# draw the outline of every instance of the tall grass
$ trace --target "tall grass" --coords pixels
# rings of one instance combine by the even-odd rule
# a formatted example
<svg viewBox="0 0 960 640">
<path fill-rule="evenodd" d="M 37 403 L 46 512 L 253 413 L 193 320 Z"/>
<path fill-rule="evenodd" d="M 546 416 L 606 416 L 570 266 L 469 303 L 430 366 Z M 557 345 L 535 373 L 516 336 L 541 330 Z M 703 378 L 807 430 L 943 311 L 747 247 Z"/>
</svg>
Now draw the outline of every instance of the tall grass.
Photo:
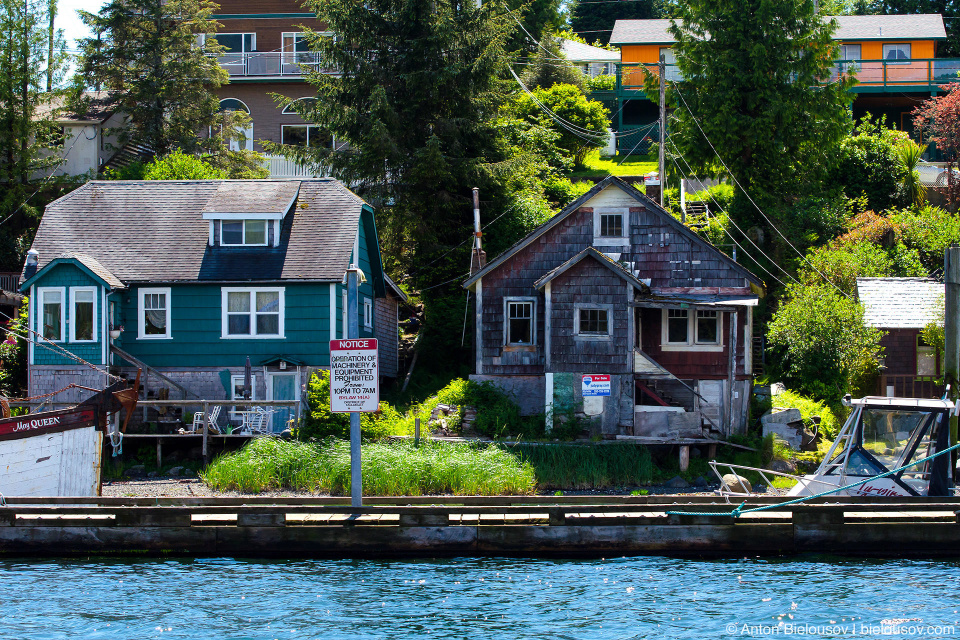
<svg viewBox="0 0 960 640">
<path fill-rule="evenodd" d="M 418 449 L 408 442 L 388 442 L 364 444 L 361 452 L 364 495 L 419 495 L 442 494 L 467 495 L 511 495 L 532 493 L 536 485 L 533 467 L 500 447 L 426 441 Z M 239 451 L 219 457 L 200 476 L 214 490 L 234 490 L 250 493 L 282 488 L 344 496 L 350 492 L 350 462 L 349 441 L 331 439 L 318 443 L 288 442 L 270 438 L 261 438 L 253 441 Z"/>
<path fill-rule="evenodd" d="M 603 489 L 648 484 L 654 479 L 655 467 L 648 447 L 629 444 L 595 445 L 551 444 L 517 444 L 507 448 L 534 469 L 540 489 L 572 489 L 576 490 Z"/>
</svg>

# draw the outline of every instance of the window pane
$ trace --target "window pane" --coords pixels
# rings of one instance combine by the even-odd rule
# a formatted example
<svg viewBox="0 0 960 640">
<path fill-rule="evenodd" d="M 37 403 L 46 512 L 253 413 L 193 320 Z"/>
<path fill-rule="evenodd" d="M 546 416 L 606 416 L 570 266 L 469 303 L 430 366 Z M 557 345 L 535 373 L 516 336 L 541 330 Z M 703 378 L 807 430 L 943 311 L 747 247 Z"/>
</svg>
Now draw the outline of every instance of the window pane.
<svg viewBox="0 0 960 640">
<path fill-rule="evenodd" d="M 266 312 L 275 313 L 279 312 L 279 291 L 268 291 L 266 292 L 257 292 L 256 297 L 257 312 L 262 313 Z"/>
<path fill-rule="evenodd" d="M 221 242 L 225 245 L 239 245 L 243 243 L 243 221 L 221 221 Z"/>
<path fill-rule="evenodd" d="M 75 293 L 74 319 L 73 317 L 75 340 L 93 340 L 93 314 L 94 304 L 92 300 L 94 292 L 86 291 Z M 82 298 L 89 298 L 89 301 L 82 300 Z"/>
<path fill-rule="evenodd" d="M 257 314 L 257 335 L 279 335 L 279 314 Z"/>
<path fill-rule="evenodd" d="M 702 343 L 717 344 L 719 341 L 718 319 L 716 311 L 697 311 L 697 342 Z"/>
<path fill-rule="evenodd" d="M 245 230 L 245 236 L 244 243 L 249 245 L 266 244 L 266 221 L 262 220 L 244 220 Z"/>
<path fill-rule="evenodd" d="M 308 139 L 306 126 L 282 126 L 282 143 L 287 145 L 298 146 L 307 146 Z"/>
<path fill-rule="evenodd" d="M 603 335 L 608 334 L 608 317 L 607 310 L 603 309 L 580 309 L 580 321 L 579 332 L 582 334 L 594 334 Z"/>
<path fill-rule="evenodd" d="M 686 310 L 674 310 L 672 309 L 668 311 L 668 343 L 688 343 L 688 318 Z"/>
<path fill-rule="evenodd" d="M 510 331 L 509 342 L 513 344 L 531 344 L 531 323 L 529 319 L 510 319 Z"/>
<path fill-rule="evenodd" d="M 242 34 L 219 34 L 214 37 L 219 44 L 224 46 L 226 52 L 239 52 L 243 51 L 243 38 Z"/>
<path fill-rule="evenodd" d="M 308 143 L 311 148 L 328 148 L 332 147 L 332 139 L 330 135 L 326 133 L 319 126 L 308 126 Z"/>
<path fill-rule="evenodd" d="M 602 214 L 600 217 L 601 228 L 600 235 L 602 237 L 619 237 L 623 235 L 622 230 L 622 215 L 618 214 Z"/>
<path fill-rule="evenodd" d="M 228 335 L 250 335 L 250 316 L 245 314 L 228 314 Z"/>
<path fill-rule="evenodd" d="M 228 292 L 228 312 L 250 312 L 250 296 L 248 292 L 242 291 L 244 292 Z"/>
<path fill-rule="evenodd" d="M 49 340 L 61 340 L 61 304 L 59 292 L 46 292 L 43 296 L 43 322 L 42 333 L 43 337 Z"/>
</svg>

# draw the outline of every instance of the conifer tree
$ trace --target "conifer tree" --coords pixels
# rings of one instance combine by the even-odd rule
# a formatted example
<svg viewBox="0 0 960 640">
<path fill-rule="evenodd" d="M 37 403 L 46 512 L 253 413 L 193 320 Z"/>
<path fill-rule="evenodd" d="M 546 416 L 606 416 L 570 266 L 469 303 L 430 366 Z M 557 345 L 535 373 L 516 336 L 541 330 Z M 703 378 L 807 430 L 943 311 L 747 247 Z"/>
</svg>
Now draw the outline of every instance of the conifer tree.
<svg viewBox="0 0 960 640">
<path fill-rule="evenodd" d="M 52 50 L 49 46 L 49 6 L 46 0 L 0 0 L 0 184 L 4 185 L 0 191 L 0 270 L 18 270 L 40 213 L 45 188 L 56 189 L 50 178 L 61 159 L 49 150 L 61 143 L 60 131 L 53 120 L 59 94 L 46 92 L 48 66 L 53 80 L 59 81 L 64 61 L 63 40 L 55 31 Z"/>
<path fill-rule="evenodd" d="M 262 156 L 244 151 L 229 151 L 229 138 L 239 135 L 248 120 L 248 115 L 234 111 L 221 111 L 216 90 L 229 81 L 229 73 L 220 66 L 217 56 L 223 49 L 212 36 L 221 26 L 211 17 L 218 6 L 210 0 L 113 0 L 97 14 L 81 11 L 81 16 L 95 35 L 82 41 L 82 79 L 86 86 L 108 90 L 110 103 L 128 117 L 128 123 L 117 131 L 120 144 L 131 141 L 149 148 L 159 157 L 178 149 L 212 154 L 211 163 L 235 168 L 239 157 L 241 167 L 230 173 L 262 173 Z"/>
</svg>

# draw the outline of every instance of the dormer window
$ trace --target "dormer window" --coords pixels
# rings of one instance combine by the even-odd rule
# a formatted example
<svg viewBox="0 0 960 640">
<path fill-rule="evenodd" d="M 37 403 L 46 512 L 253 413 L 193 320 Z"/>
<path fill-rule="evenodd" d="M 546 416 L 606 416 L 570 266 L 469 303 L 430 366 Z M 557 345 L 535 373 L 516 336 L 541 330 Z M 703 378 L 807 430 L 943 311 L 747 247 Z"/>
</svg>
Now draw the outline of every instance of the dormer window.
<svg viewBox="0 0 960 640">
<path fill-rule="evenodd" d="M 224 246 L 267 246 L 267 220 L 222 220 L 221 225 L 220 244 Z"/>
</svg>

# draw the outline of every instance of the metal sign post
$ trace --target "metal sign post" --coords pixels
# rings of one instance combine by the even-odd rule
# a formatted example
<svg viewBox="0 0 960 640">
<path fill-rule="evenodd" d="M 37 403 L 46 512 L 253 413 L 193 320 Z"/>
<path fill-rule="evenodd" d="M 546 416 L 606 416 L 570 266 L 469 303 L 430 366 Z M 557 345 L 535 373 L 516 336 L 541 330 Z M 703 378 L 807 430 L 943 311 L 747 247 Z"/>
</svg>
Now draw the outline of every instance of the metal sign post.
<svg viewBox="0 0 960 640">
<path fill-rule="evenodd" d="M 377 412 L 379 405 L 377 339 L 359 339 L 358 302 L 358 287 L 362 272 L 354 265 L 347 271 L 348 340 L 330 340 L 330 378 L 331 412 L 350 413 L 351 485 L 351 506 L 362 507 L 362 492 L 360 412 Z"/>
</svg>

